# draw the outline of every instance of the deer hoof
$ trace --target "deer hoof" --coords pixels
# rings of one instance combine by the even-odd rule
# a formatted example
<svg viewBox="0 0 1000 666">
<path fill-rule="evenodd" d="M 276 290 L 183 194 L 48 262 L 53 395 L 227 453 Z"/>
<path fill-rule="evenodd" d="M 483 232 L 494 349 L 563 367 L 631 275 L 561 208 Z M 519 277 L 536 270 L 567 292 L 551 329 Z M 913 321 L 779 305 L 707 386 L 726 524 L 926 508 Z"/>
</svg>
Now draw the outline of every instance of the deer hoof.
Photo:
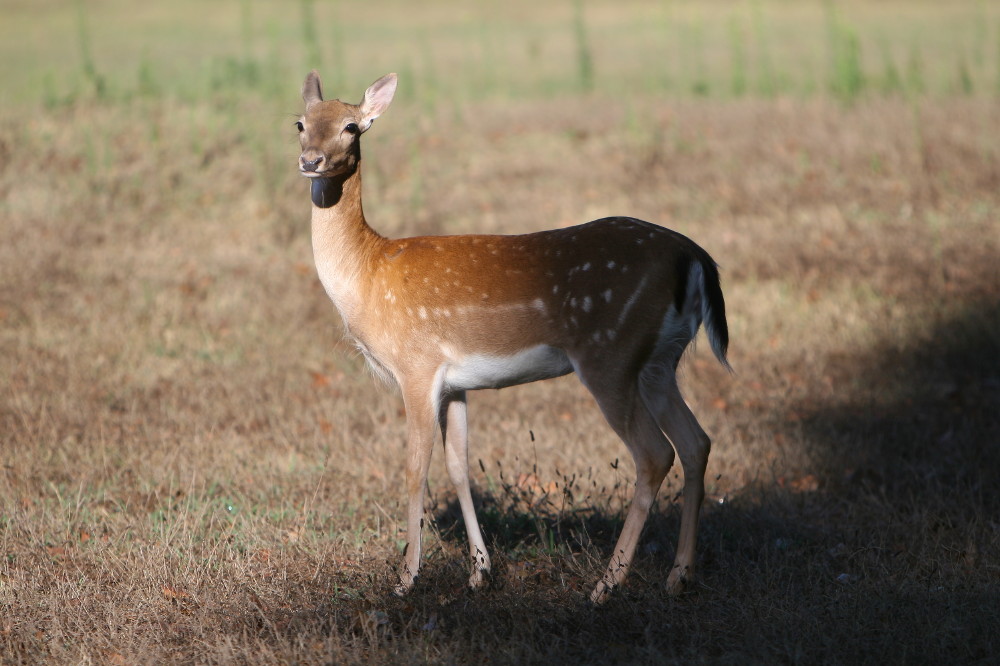
<svg viewBox="0 0 1000 666">
<path fill-rule="evenodd" d="M 687 567 L 675 566 L 669 575 L 666 584 L 666 590 L 669 596 L 676 596 L 685 591 L 690 581 L 690 569 Z"/>
<path fill-rule="evenodd" d="M 603 605 L 610 597 L 615 589 L 615 585 L 610 585 L 602 580 L 597 585 L 590 596 L 590 602 L 596 606 Z"/>
</svg>

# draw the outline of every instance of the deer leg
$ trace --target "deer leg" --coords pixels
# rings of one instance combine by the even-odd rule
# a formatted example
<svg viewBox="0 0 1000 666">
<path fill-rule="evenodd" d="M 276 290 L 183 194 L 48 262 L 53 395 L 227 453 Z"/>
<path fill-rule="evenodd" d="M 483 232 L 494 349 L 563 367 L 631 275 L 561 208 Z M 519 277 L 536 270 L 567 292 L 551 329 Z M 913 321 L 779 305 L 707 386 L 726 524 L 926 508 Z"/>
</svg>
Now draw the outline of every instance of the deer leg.
<svg viewBox="0 0 1000 666">
<path fill-rule="evenodd" d="M 661 484 L 673 461 L 674 452 L 651 416 L 639 401 L 635 401 L 627 431 L 623 438 L 634 460 L 636 471 L 635 492 L 620 535 L 605 573 L 591 595 L 591 601 L 598 604 L 603 603 L 614 589 L 623 583 L 630 567 L 644 526 Z"/>
<path fill-rule="evenodd" d="M 418 575 L 421 555 L 421 533 L 424 517 L 424 494 L 433 445 L 435 422 L 434 397 L 432 391 L 425 388 L 412 387 L 403 387 L 403 395 L 407 421 L 406 472 L 406 481 L 408 500 L 407 527 L 407 544 L 404 553 L 404 563 L 400 582 L 394 590 L 400 595 L 404 594 L 412 588 Z"/>
<path fill-rule="evenodd" d="M 664 431 L 678 453 L 684 472 L 683 503 L 680 532 L 675 560 L 667 581 L 667 589 L 670 594 L 679 593 L 693 574 L 696 553 L 697 531 L 700 508 L 704 498 L 704 478 L 711 442 L 682 398 L 674 376 L 671 372 L 656 382 L 658 391 L 648 390 L 648 385 L 642 385 L 641 395 L 654 416 L 659 427 Z"/>
<path fill-rule="evenodd" d="M 462 512 L 468 538 L 472 568 L 469 584 L 473 589 L 479 588 L 484 582 L 484 573 L 489 573 L 491 566 L 490 558 L 480 530 L 472 498 L 469 481 L 467 407 L 465 391 L 447 396 L 442 403 L 439 414 L 439 418 L 444 441 L 448 473 L 455 487 Z"/>
<path fill-rule="evenodd" d="M 595 397 L 608 422 L 625 443 L 633 458 L 636 469 L 635 493 L 607 569 L 590 596 L 592 603 L 600 604 L 607 600 L 612 591 L 624 582 L 633 559 L 645 523 L 661 484 L 674 459 L 674 451 L 643 402 L 638 399 L 636 387 L 623 378 L 621 382 L 609 382 L 607 374 L 599 375 L 602 380 L 596 390 L 588 383 L 584 374 L 580 373 L 584 383 Z"/>
</svg>

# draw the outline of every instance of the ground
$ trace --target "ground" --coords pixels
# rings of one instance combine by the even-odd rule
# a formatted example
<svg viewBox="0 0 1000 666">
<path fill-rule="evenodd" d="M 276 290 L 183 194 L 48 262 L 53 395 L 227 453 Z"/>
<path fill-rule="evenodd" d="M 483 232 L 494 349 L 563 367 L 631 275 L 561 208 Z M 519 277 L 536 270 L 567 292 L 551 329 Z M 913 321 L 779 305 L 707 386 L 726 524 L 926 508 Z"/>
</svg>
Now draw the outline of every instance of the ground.
<svg viewBox="0 0 1000 666">
<path fill-rule="evenodd" d="M 612 79 L 611 66 L 633 71 L 601 45 L 605 4 L 582 6 L 595 66 L 589 81 L 571 57 L 565 86 L 490 71 L 495 88 L 450 98 L 480 77 L 443 75 L 457 33 L 424 21 L 419 57 L 393 106 L 364 137 L 365 213 L 384 234 L 523 232 L 624 213 L 671 227 L 697 240 L 720 262 L 731 333 L 732 376 L 716 363 L 704 337 L 682 363 L 681 389 L 713 440 L 695 584 L 678 598 L 663 593 L 678 530 L 681 471 L 672 470 L 649 521 L 631 579 L 603 609 L 586 604 L 623 521 L 633 478 L 627 453 L 575 377 L 470 396 L 472 479 L 495 569 L 488 590 L 467 591 L 464 530 L 439 449 L 431 466 L 426 558 L 419 583 L 406 599 L 391 595 L 402 548 L 404 414 L 399 396 L 373 379 L 341 330 L 310 261 L 308 186 L 294 170 L 300 67 L 248 53 L 207 66 L 203 88 L 175 86 L 167 59 L 129 62 L 131 79 L 100 57 L 112 28 L 66 12 L 66 24 L 93 35 L 90 73 L 15 78 L 0 121 L 0 656 L 3 662 L 499 663 L 706 662 L 982 662 L 1000 650 L 1000 415 L 1000 113 L 995 94 L 996 16 L 986 15 L 982 64 L 969 52 L 966 90 L 961 68 L 926 65 L 926 90 L 878 88 L 875 62 L 860 90 L 806 81 L 772 43 L 777 91 L 764 89 L 757 26 L 814 25 L 767 2 L 719 8 L 702 16 L 706 48 L 732 24 L 745 27 L 750 63 L 744 92 L 706 55 L 705 91 L 674 76 L 666 87 Z M 493 32 L 466 15 L 481 47 L 529 58 L 573 51 L 573 4 L 562 19 L 547 15 L 521 32 L 501 21 Z M 324 78 L 326 94 L 356 101 L 368 83 L 393 67 L 391 53 L 379 52 L 371 71 L 359 65 Z M 247 3 L 229 8 L 259 45 L 281 37 L 287 26 Z M 844 13 L 826 21 L 863 31 L 881 15 Z M 348 51 L 385 28 L 373 20 L 344 38 Z M 663 31 L 691 18 L 688 3 L 669 3 Z M 934 26 L 919 3 L 899 24 Z M 11 22 L 30 42 L 30 21 L 12 8 Z M 974 26 L 986 6 L 959 3 Z M 945 12 L 935 48 L 959 19 Z M 624 15 L 639 26 L 647 5 L 636 3 Z M 889 30 L 886 43 L 905 52 L 908 42 Z M 565 43 L 546 40 L 563 19 Z"/>
</svg>

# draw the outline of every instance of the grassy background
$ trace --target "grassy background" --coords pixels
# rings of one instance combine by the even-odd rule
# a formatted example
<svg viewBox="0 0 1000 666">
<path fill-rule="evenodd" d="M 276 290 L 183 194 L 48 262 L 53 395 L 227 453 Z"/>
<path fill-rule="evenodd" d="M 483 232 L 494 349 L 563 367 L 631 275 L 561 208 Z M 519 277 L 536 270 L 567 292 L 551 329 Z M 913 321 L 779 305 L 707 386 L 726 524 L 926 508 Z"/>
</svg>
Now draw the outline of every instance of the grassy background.
<svg viewBox="0 0 1000 666">
<path fill-rule="evenodd" d="M 988 2 L 625 2 L 497 3 L 311 2 L 135 3 L 0 1 L 0 592 L 0 661 L 6 662 L 622 662 L 978 662 L 1000 651 L 1000 416 L 1000 10 Z M 306 188 L 294 170 L 299 85 L 311 67 L 320 67 L 327 94 L 356 101 L 368 83 L 389 70 L 401 73 L 400 98 L 365 138 L 366 211 L 382 233 L 522 232 L 620 213 L 643 217 L 692 235 L 722 263 L 737 375 L 726 376 L 702 344 L 684 363 L 685 394 L 714 440 L 696 589 L 676 600 L 662 594 L 679 523 L 677 470 L 666 481 L 628 586 L 602 610 L 583 604 L 619 531 L 631 490 L 632 464 L 575 378 L 472 396 L 472 461 L 481 516 L 497 569 L 489 591 L 466 592 L 464 533 L 440 455 L 432 462 L 429 547 L 421 584 L 403 601 L 389 595 L 401 542 L 403 415 L 399 398 L 377 387 L 347 344 L 311 266 Z"/>
</svg>

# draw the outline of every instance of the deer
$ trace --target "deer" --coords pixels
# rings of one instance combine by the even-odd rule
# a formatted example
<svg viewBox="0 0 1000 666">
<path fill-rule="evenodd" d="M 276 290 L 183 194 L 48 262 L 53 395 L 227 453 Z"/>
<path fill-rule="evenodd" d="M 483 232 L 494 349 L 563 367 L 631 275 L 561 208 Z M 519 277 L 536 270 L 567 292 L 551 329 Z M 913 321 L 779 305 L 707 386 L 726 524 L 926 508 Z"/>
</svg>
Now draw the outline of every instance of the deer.
<svg viewBox="0 0 1000 666">
<path fill-rule="evenodd" d="M 420 568 L 425 489 L 434 441 L 442 436 L 447 471 L 456 492 L 467 534 L 471 563 L 470 588 L 481 588 L 488 580 L 492 565 L 476 514 L 469 482 L 467 396 L 469 391 L 504 388 L 575 373 L 633 458 L 636 474 L 633 497 L 608 566 L 588 599 L 599 605 L 624 583 L 651 507 L 677 452 L 683 471 L 681 522 L 674 562 L 666 581 L 666 593 L 677 594 L 693 579 L 697 529 L 711 442 L 680 394 L 676 375 L 679 361 L 703 323 L 714 356 L 727 369 L 728 328 L 718 266 L 704 249 L 680 233 L 631 217 L 610 217 L 579 225 L 519 235 L 457 235 L 386 238 L 367 224 L 362 205 L 361 137 L 389 107 L 397 87 L 397 74 L 386 74 L 368 87 L 359 105 L 323 98 L 319 74 L 313 69 L 301 86 L 305 111 L 295 123 L 301 148 L 297 170 L 310 181 L 312 247 L 318 278 L 343 320 L 346 338 L 354 342 L 376 375 L 399 388 L 406 416 L 405 466 L 407 543 L 395 592 L 403 596 L 415 586 Z"/>
</svg>

